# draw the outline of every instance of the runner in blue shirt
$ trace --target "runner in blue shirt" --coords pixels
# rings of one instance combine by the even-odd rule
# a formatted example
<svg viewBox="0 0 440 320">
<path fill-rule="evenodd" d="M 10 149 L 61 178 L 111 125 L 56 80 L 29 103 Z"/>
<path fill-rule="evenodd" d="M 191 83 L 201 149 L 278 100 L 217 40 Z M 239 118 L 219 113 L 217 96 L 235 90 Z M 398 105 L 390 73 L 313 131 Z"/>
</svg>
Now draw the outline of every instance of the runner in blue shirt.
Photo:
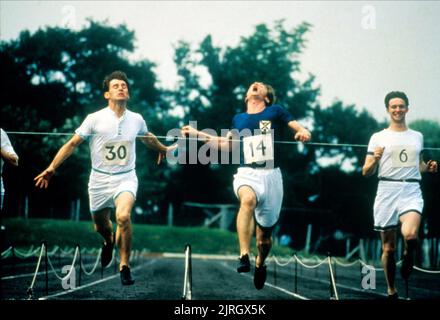
<svg viewBox="0 0 440 320">
<path fill-rule="evenodd" d="M 269 253 L 272 243 L 272 231 L 279 218 L 283 196 L 283 185 L 281 171 L 276 165 L 276 150 L 274 141 L 280 140 L 280 129 L 286 126 L 295 132 L 294 139 L 303 142 L 309 141 L 311 137 L 310 132 L 293 119 L 292 115 L 280 105 L 275 105 L 275 93 L 272 87 L 260 82 L 255 82 L 248 89 L 245 100 L 247 112 L 238 114 L 232 119 L 232 127 L 226 137 L 217 137 L 197 130 L 190 126 L 183 126 L 182 135 L 203 139 L 217 149 L 233 151 L 239 150 L 239 168 L 234 177 L 233 187 L 240 204 L 236 222 L 240 251 L 239 265 L 236 272 L 250 272 L 250 266 L 249 253 L 252 236 L 255 228 L 258 254 L 255 261 L 254 282 L 255 287 L 259 290 L 264 287 L 267 272 L 264 262 Z"/>
</svg>

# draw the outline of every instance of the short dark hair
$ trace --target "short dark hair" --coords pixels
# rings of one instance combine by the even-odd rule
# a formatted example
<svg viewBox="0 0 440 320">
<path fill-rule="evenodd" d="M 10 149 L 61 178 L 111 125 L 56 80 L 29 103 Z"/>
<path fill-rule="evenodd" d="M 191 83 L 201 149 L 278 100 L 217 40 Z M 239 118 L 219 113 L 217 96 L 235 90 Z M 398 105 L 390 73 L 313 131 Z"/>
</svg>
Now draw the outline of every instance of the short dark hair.
<svg viewBox="0 0 440 320">
<path fill-rule="evenodd" d="M 384 101 L 385 102 L 385 106 L 387 109 L 389 105 L 389 101 L 394 98 L 399 98 L 405 101 L 405 103 L 407 107 L 409 106 L 409 102 L 408 98 L 404 92 L 396 91 L 392 91 L 387 94 Z"/>
<path fill-rule="evenodd" d="M 116 70 L 118 71 L 114 71 L 106 76 L 104 79 L 103 84 L 103 88 L 104 92 L 105 92 L 109 91 L 109 85 L 111 81 L 115 79 L 124 81 L 126 83 L 127 87 L 128 88 L 129 88 L 129 84 L 127 75 L 124 72 L 120 71 Z"/>
<path fill-rule="evenodd" d="M 265 85 L 267 89 L 267 97 L 269 101 L 270 102 L 265 104 L 268 105 L 270 105 L 269 106 L 275 103 L 276 99 L 276 96 L 275 91 L 273 87 L 267 84 L 265 84 Z"/>
</svg>

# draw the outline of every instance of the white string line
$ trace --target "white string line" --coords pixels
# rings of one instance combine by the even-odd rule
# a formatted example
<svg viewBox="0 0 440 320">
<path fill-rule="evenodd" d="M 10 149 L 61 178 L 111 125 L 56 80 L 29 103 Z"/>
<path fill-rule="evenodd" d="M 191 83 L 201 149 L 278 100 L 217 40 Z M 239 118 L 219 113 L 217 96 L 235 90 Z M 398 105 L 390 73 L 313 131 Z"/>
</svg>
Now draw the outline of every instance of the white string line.
<svg viewBox="0 0 440 320">
<path fill-rule="evenodd" d="M 421 272 L 433 274 L 440 274 L 440 270 L 427 270 L 422 268 L 416 267 L 418 266 L 413 266 L 414 269 L 417 270 Z"/>
<path fill-rule="evenodd" d="M 76 249 L 72 248 L 66 249 L 67 248 L 66 246 L 64 250 L 62 249 L 61 248 L 61 252 L 60 254 L 64 256 L 65 255 L 69 255 Z"/>
<path fill-rule="evenodd" d="M 267 281 L 266 280 L 265 285 L 282 292 L 285 294 L 289 295 L 301 300 L 310 300 L 310 298 L 308 298 L 299 294 L 295 293 L 283 288 L 272 284 Z M 222 262 L 220 265 L 231 271 L 232 271 L 236 274 L 237 274 L 235 269 L 230 266 L 225 262 Z M 249 279 L 253 279 L 253 277 L 247 274 L 243 273 L 242 273 L 237 276 L 245 277 Z"/>
<path fill-rule="evenodd" d="M 315 265 L 309 266 L 305 264 L 295 255 L 294 256 L 298 262 L 299 264 L 308 269 L 312 269 L 316 268 L 325 263 L 328 259 L 328 258 L 322 260 L 322 261 Z"/>
<path fill-rule="evenodd" d="M 81 261 L 81 268 L 84 273 L 88 276 L 92 275 L 95 271 L 100 261 L 102 250 L 103 249 L 101 249 L 98 254 L 94 265 L 90 272 L 86 271 L 85 266 L 83 263 L 82 258 Z M 113 256 L 112 259 L 113 261 Z"/>
<path fill-rule="evenodd" d="M 308 260 L 303 258 L 303 261 L 300 260 L 302 259 L 298 256 L 290 257 L 287 262 L 284 263 L 278 260 L 278 259 L 275 255 L 271 255 L 273 256 L 268 257 L 268 261 L 274 260 L 275 263 L 282 267 L 286 266 L 292 262 L 294 257 L 296 257 L 298 261 L 302 266 L 306 268 L 313 269 L 318 267 L 328 259 L 321 260 L 317 257 L 312 257 L 320 261 L 317 265 L 307 266 L 302 262 Z M 333 259 L 338 266 L 345 267 L 352 267 L 358 263 L 369 268 L 373 269 L 377 271 L 383 271 L 383 268 L 373 266 L 368 264 L 360 259 L 358 259 L 350 263 L 344 263 L 339 261 L 339 259 L 334 257 Z M 430 270 L 414 266 L 413 268 L 421 272 L 432 274 L 440 274 L 440 270 Z M 403 262 L 400 259 L 396 264 L 397 267 Z"/>
<path fill-rule="evenodd" d="M 77 246 L 75 252 L 75 254 L 72 262 L 70 265 L 70 269 L 68 273 L 63 277 L 58 275 L 51 261 L 49 255 L 48 258 L 49 265 L 54 272 L 55 276 L 60 280 L 63 281 L 70 278 L 72 273 L 75 268 L 75 266 L 76 260 L 79 254 L 79 250 Z"/>
<path fill-rule="evenodd" d="M 24 253 L 19 250 L 14 248 L 14 254 L 15 254 L 17 258 L 24 259 L 28 258 L 35 255 L 39 250 L 40 248 L 33 249 L 33 245 L 31 245 L 31 246 L 27 253 Z"/>
<path fill-rule="evenodd" d="M 297 144 L 310 145 L 320 146 L 341 147 L 354 147 L 365 148 L 369 145 L 360 144 L 338 143 L 312 142 L 308 142 L 290 141 L 274 140 L 273 142 L 278 144 L 299 145 Z M 73 136 L 75 133 L 65 133 L 43 132 L 31 132 L 11 131 L 7 131 L 6 134 L 27 135 L 36 135 L 59 136 Z M 178 137 L 179 136 L 165 136 L 157 135 L 156 138 L 161 139 L 168 140 L 172 139 L 185 140 L 193 140 L 205 142 L 207 140 L 204 138 Z M 434 147 L 426 147 L 422 150 L 440 151 L 440 148 Z M 142 138 L 154 138 L 143 135 L 138 135 L 135 137 Z M 228 139 L 228 141 L 235 142 L 241 142 L 241 140 L 233 139 Z M 95 136 L 99 134 L 89 134 L 88 137 Z"/>
<path fill-rule="evenodd" d="M 192 285 L 191 281 L 192 275 L 190 274 L 191 270 L 190 261 L 191 255 L 191 251 L 189 246 L 187 246 L 185 250 L 185 269 L 184 278 L 183 295 L 182 297 L 188 300 L 192 300 Z"/>
<path fill-rule="evenodd" d="M 39 257 L 36 268 L 35 273 L 33 277 L 33 279 L 29 288 L 29 290 L 33 290 L 33 289 L 38 272 L 39 268 L 40 268 L 41 260 L 43 253 L 43 251 L 45 250 L 45 246 L 44 242 L 41 246 L 40 254 Z"/>
<path fill-rule="evenodd" d="M 1 280 L 11 280 L 20 278 L 24 278 L 32 276 L 34 276 L 34 272 L 32 273 L 27 273 L 15 275 L 13 275 L 1 277 Z M 93 264 L 91 263 L 86 263 L 88 264 L 83 264 L 83 266 L 90 266 Z M 56 272 L 56 271 L 51 270 L 46 273 L 50 274 Z M 42 271 L 37 274 L 38 275 L 44 274 L 47 272 L 43 271 Z M 82 270 L 85 272 L 83 268 Z M 90 275 L 88 274 L 86 273 L 86 275 Z"/>
<path fill-rule="evenodd" d="M 106 278 L 101 279 L 82 286 L 76 287 L 75 288 L 60 292 L 46 296 L 44 296 L 37 299 L 39 300 L 48 300 L 48 299 L 73 293 L 79 290 L 99 284 L 113 279 L 120 276 L 119 274 L 115 274 Z M 157 262 L 157 260 L 150 260 L 150 261 L 143 264 L 139 266 L 132 268 L 132 272 L 138 270 L 142 267 L 149 265 L 151 265 Z"/>
<path fill-rule="evenodd" d="M 338 288 L 359 292 L 364 293 L 370 295 L 374 295 L 386 297 L 388 295 L 383 293 L 382 293 L 371 290 L 361 289 L 347 285 L 336 283 L 336 285 Z M 330 282 L 327 276 L 321 277 L 311 277 L 304 275 L 299 275 L 297 276 L 301 279 L 313 281 L 324 284 L 328 285 Z M 413 287 L 411 288 L 416 288 L 417 290 L 421 289 L 417 287 Z M 350 282 L 355 278 L 350 278 Z M 320 278 L 324 278 L 326 280 L 324 280 Z M 286 274 L 287 272 L 283 273 Z"/>
<path fill-rule="evenodd" d="M 373 290 L 364 289 L 360 289 L 338 283 L 335 285 L 339 288 L 351 290 L 363 293 L 373 294 L 375 295 L 387 297 L 387 294 L 376 292 L 371 291 Z M 309 277 L 304 275 L 300 275 L 301 278 L 313 281 L 319 282 L 325 284 L 329 284 L 328 277 L 324 277 L 322 278 L 327 278 L 327 280 L 322 280 L 316 277 Z M 426 292 L 428 294 L 432 294 L 432 290 L 410 285 L 410 288 L 413 290 Z M 278 273 L 286 275 L 290 275 L 290 273 L 286 271 L 280 271 Z M 424 269 L 420 270 L 418 270 L 422 268 L 419 268 L 415 266 L 414 265 L 414 269 L 421 271 Z M 360 258 L 354 262 L 361 262 Z M 440 270 L 438 271 L 432 271 L 435 272 L 440 272 Z M 350 282 L 352 278 L 350 276 Z M 401 263 L 401 261 L 398 262 Z"/>
<path fill-rule="evenodd" d="M 328 258 L 328 263 L 330 274 L 331 282 L 335 296 L 336 300 L 339 300 L 339 298 L 336 285 L 335 279 L 334 277 L 332 263 L 330 255 Z"/>
<path fill-rule="evenodd" d="M 25 256 L 29 256 L 33 254 L 33 246 L 32 244 L 30 248 L 29 248 L 27 253 L 22 252 L 19 250 L 15 248 L 14 247 L 14 251 L 17 255 L 17 253 L 20 255 Z M 41 248 L 36 248 L 38 252 L 38 250 Z"/>
<path fill-rule="evenodd" d="M 294 256 L 292 256 L 285 262 L 281 262 L 281 261 L 277 259 L 280 259 L 275 256 L 275 255 L 273 255 L 267 259 L 268 261 L 273 260 L 277 265 L 282 267 L 287 266 L 290 262 L 294 260 Z"/>
<path fill-rule="evenodd" d="M 9 257 L 9 254 L 12 250 L 12 246 L 10 246 L 10 247 L 1 253 L 1 258 L 5 258 Z"/>
<path fill-rule="evenodd" d="M 337 265 L 341 266 L 342 267 L 351 267 L 358 263 L 360 263 L 360 260 L 358 259 L 350 263 L 346 263 L 340 262 L 337 258 L 333 258 L 333 259 Z"/>
</svg>

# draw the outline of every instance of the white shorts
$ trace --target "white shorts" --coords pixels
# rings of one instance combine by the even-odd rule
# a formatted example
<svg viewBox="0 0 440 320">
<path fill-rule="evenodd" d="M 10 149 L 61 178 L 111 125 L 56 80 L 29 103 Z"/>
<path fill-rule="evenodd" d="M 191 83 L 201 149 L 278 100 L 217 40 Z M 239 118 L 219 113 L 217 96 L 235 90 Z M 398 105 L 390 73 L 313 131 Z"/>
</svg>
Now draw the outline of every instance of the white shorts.
<svg viewBox="0 0 440 320">
<path fill-rule="evenodd" d="M 374 205 L 374 230 L 379 231 L 384 231 L 398 227 L 399 223 L 399 217 L 404 214 L 413 211 L 422 214 L 424 203 L 419 183 L 415 182 L 379 181 L 377 192 Z"/>
<path fill-rule="evenodd" d="M 120 193 L 124 192 L 131 192 L 136 199 L 138 185 L 138 181 L 135 170 L 126 173 L 111 175 L 92 170 L 90 175 L 88 187 L 90 210 L 92 214 L 93 214 L 100 210 L 107 208 L 115 208 L 115 200 Z"/>
<path fill-rule="evenodd" d="M 235 195 L 239 198 L 238 193 L 239 188 L 243 186 L 249 186 L 255 193 L 257 200 L 257 205 L 255 211 L 255 218 L 258 225 L 265 228 L 273 227 L 278 221 L 282 205 L 283 195 L 283 184 L 281 172 L 279 168 L 269 169 L 258 168 L 240 167 L 234 177 L 233 186 Z"/>
</svg>

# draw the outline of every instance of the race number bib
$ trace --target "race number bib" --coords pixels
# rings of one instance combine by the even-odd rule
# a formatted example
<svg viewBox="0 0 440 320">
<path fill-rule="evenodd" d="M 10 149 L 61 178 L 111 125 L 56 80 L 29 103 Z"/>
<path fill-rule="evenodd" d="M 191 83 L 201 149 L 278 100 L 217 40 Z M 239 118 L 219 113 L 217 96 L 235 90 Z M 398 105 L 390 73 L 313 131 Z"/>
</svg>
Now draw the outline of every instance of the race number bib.
<svg viewBox="0 0 440 320">
<path fill-rule="evenodd" d="M 410 146 L 412 145 L 407 146 L 403 145 L 401 146 L 393 146 L 391 150 L 392 167 L 396 168 L 405 167 L 410 167 L 417 166 L 417 152 L 415 146 Z"/>
<path fill-rule="evenodd" d="M 243 148 L 244 160 L 245 164 L 249 164 L 255 162 L 260 162 L 272 160 L 274 159 L 273 148 L 273 142 L 271 134 L 260 134 L 262 135 L 257 135 L 243 138 Z"/>
<path fill-rule="evenodd" d="M 130 157 L 130 150 L 131 142 L 127 141 L 116 141 L 112 142 L 107 142 L 104 146 L 103 151 L 102 157 L 103 155 L 103 165 L 127 165 L 128 161 Z"/>
</svg>

